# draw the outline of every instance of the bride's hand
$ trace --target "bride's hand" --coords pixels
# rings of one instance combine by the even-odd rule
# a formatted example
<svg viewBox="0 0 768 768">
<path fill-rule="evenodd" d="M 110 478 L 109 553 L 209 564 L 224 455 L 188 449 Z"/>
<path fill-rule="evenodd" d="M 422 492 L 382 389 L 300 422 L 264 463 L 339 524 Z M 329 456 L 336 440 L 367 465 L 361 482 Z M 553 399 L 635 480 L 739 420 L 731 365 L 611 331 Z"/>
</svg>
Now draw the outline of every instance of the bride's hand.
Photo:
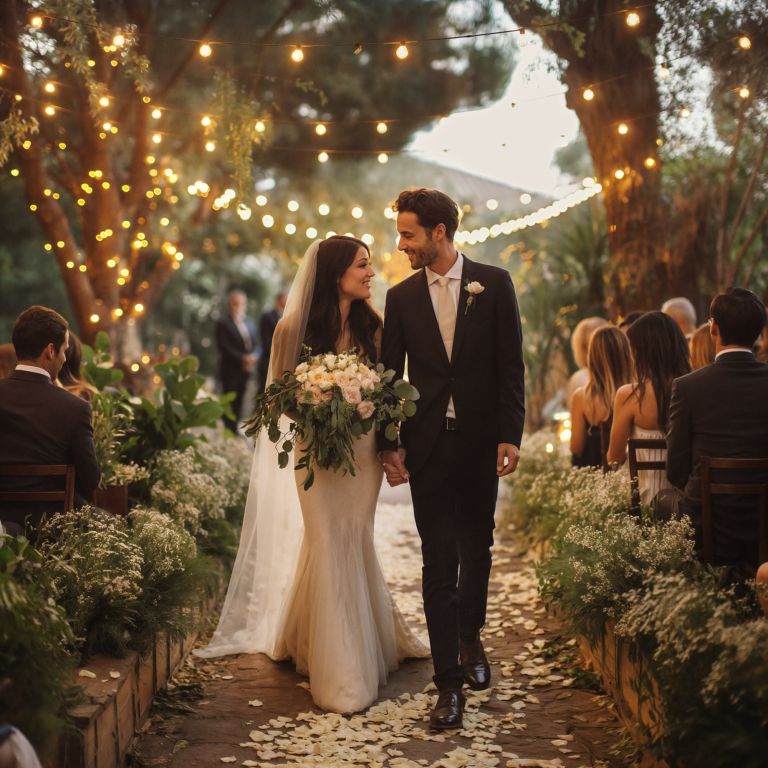
<svg viewBox="0 0 768 768">
<path fill-rule="evenodd" d="M 397 451 L 386 450 L 381 453 L 380 457 L 387 479 L 388 484 L 392 487 L 408 482 L 409 474 L 405 466 L 404 461 L 406 453 L 404 448 L 400 447 Z"/>
</svg>

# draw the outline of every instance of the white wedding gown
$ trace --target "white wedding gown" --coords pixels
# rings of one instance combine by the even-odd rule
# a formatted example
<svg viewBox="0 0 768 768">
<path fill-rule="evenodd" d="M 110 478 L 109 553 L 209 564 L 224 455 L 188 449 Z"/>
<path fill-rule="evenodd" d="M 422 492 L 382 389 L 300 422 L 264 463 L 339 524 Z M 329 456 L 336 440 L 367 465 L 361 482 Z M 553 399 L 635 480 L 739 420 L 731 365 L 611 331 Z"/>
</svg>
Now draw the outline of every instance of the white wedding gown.
<svg viewBox="0 0 768 768">
<path fill-rule="evenodd" d="M 300 673 L 309 675 L 312 698 L 323 709 L 343 713 L 355 712 L 367 707 L 377 699 L 379 687 L 405 657 L 429 657 L 429 650 L 413 635 L 395 604 L 384 577 L 374 543 L 374 519 L 383 471 L 377 456 L 375 432 L 371 431 L 355 443 L 356 476 L 315 469 L 315 482 L 307 492 L 298 486 L 305 531 L 294 581 L 281 615 L 273 658 L 291 658 Z M 296 472 L 297 486 L 303 479 L 305 471 Z"/>
</svg>

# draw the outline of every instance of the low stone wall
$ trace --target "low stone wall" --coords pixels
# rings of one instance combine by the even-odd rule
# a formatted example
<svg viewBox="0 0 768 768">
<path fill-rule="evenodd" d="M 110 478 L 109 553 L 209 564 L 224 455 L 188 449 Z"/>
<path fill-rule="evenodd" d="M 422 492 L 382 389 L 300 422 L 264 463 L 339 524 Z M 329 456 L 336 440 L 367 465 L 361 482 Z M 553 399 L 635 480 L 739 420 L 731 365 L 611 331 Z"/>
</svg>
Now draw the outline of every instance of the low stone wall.
<svg viewBox="0 0 768 768">
<path fill-rule="evenodd" d="M 655 685 L 650 680 L 651 694 L 646 694 L 647 684 L 640 688 L 639 681 L 649 681 L 646 666 L 643 657 L 633 658 L 627 643 L 614 635 L 614 622 L 609 622 L 602 642 L 592 645 L 584 638 L 580 638 L 580 649 L 586 660 L 592 664 L 595 672 L 601 676 L 604 689 L 615 701 L 617 714 L 623 725 L 627 727 L 641 751 L 640 768 L 669 768 L 665 761 L 655 759 L 649 752 L 642 752 L 643 746 L 649 744 L 649 737 L 654 740 L 663 728 L 663 723 L 660 717 L 661 708 L 655 693 Z M 639 689 L 644 691 L 642 698 L 639 694 Z"/>
</svg>

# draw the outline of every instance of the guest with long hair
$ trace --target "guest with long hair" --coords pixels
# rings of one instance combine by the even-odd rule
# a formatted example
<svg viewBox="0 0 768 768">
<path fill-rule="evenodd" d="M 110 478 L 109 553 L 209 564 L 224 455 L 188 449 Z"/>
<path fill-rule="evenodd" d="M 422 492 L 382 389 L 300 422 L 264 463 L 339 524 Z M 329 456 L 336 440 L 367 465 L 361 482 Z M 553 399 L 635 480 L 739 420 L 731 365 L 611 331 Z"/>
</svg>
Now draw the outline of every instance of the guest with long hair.
<svg viewBox="0 0 768 768">
<path fill-rule="evenodd" d="M 600 327 L 607 325 L 607 321 L 599 317 L 589 317 L 581 320 L 576 326 L 571 336 L 571 347 L 578 370 L 569 378 L 565 392 L 565 408 L 570 411 L 572 406 L 573 395 L 578 388 L 586 386 L 588 379 L 587 361 L 590 340 L 595 331 Z"/>
<path fill-rule="evenodd" d="M 646 439 L 665 439 L 669 428 L 669 411 L 673 380 L 691 372 L 689 346 L 678 323 L 664 312 L 650 312 L 637 320 L 627 331 L 635 366 L 636 383 L 619 388 L 616 395 L 608 461 L 611 466 L 621 465 L 626 461 L 627 446 L 629 438 Z M 638 472 L 641 504 L 648 505 L 662 488 L 669 487 L 664 469 Z M 666 452 L 642 450 L 637 453 L 639 461 L 664 461 Z"/>
<path fill-rule="evenodd" d="M 55 383 L 75 395 L 89 402 L 92 400 L 93 396 L 98 390 L 83 379 L 81 367 L 83 356 L 82 344 L 76 335 L 70 330 L 68 347 L 66 355 L 66 361 L 59 372 Z"/>
<path fill-rule="evenodd" d="M 710 333 L 710 326 L 708 322 L 698 327 L 689 340 L 691 360 L 691 370 L 697 370 L 715 361 L 715 345 Z"/>
<path fill-rule="evenodd" d="M 595 331 L 590 341 L 588 355 L 588 380 L 586 385 L 574 392 L 571 417 L 572 431 L 570 444 L 573 465 L 577 467 L 601 467 L 604 463 L 604 450 L 601 440 L 601 424 L 609 425 L 612 415 L 614 398 L 618 389 L 632 381 L 632 361 L 628 341 L 624 333 L 614 326 L 602 326 Z"/>
</svg>

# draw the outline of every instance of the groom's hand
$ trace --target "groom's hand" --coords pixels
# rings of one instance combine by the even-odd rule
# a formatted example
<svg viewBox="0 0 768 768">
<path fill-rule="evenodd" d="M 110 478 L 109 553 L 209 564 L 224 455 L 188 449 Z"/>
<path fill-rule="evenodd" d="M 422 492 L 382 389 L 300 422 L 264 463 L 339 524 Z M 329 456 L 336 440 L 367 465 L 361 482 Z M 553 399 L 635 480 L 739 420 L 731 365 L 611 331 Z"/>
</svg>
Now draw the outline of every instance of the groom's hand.
<svg viewBox="0 0 768 768">
<path fill-rule="evenodd" d="M 511 444 L 501 443 L 498 445 L 497 458 L 497 473 L 498 477 L 503 477 L 515 471 L 519 462 L 520 454 L 519 448 Z"/>
<path fill-rule="evenodd" d="M 409 474 L 405 466 L 404 461 L 406 453 L 404 448 L 400 447 L 397 451 L 387 450 L 381 452 L 380 457 L 386 476 L 388 484 L 392 487 L 408 482 Z"/>
</svg>

